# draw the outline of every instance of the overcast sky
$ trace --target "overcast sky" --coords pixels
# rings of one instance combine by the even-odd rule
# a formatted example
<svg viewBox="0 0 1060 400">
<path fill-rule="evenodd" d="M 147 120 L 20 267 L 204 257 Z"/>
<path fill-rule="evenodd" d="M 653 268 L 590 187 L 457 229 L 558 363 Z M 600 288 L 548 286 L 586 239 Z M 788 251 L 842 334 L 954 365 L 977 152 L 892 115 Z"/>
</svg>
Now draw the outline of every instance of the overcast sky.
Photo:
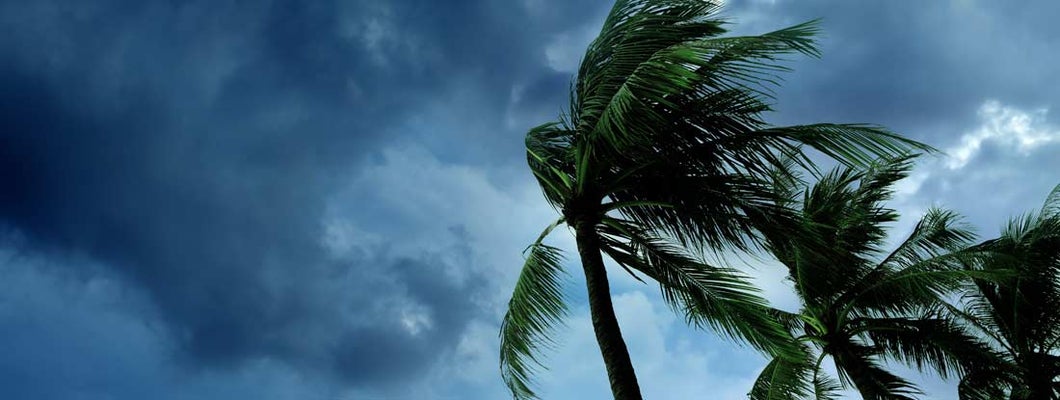
<svg viewBox="0 0 1060 400">
<path fill-rule="evenodd" d="M 603 0 L 90 1 L 0 0 L 0 325 L 0 397 L 7 399 L 498 399 L 506 396 L 497 368 L 497 326 L 522 261 L 520 251 L 555 217 L 531 179 L 521 147 L 526 128 L 553 119 L 566 105 L 568 85 L 582 53 L 599 28 L 611 2 Z M 986 237 L 996 234 L 1006 217 L 1036 208 L 1060 177 L 1060 25 L 1060 2 L 1045 0 L 1012 3 L 980 0 L 882 1 L 732 0 L 725 10 L 736 33 L 760 33 L 823 17 L 822 59 L 795 59 L 769 120 L 776 122 L 876 122 L 949 153 L 921 162 L 892 205 L 905 213 L 893 234 L 900 237 L 927 207 L 938 204 L 960 211 Z M 754 352 L 687 327 L 664 306 L 655 288 L 612 271 L 615 306 L 647 399 L 742 398 L 765 361 Z M 605 372 L 593 338 L 576 265 L 569 284 L 574 311 L 539 383 L 546 399 L 595 399 L 609 396 Z M 795 307 L 777 268 L 754 271 L 779 307 Z M 934 398 L 954 398 L 953 385 L 929 376 L 916 378 Z M 567 232 L 553 235 L 553 244 L 571 248 Z"/>
</svg>

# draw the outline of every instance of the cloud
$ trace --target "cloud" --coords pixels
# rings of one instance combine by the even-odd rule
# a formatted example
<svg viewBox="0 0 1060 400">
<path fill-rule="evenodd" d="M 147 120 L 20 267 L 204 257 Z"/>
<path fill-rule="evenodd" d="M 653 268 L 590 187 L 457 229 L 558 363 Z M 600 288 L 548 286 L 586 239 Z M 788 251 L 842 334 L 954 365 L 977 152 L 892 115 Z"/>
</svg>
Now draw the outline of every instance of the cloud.
<svg viewBox="0 0 1060 400">
<path fill-rule="evenodd" d="M 1046 49 L 1057 31 L 1029 10 L 1047 11 L 1058 7 L 1051 2 L 1039 1 L 1025 8 L 1011 8 L 988 2 L 929 2 L 916 7 L 890 2 L 863 4 L 822 0 L 792 2 L 731 1 L 727 12 L 738 18 L 745 15 L 756 16 L 757 33 L 820 18 L 822 31 L 818 38 L 822 52 L 821 60 L 795 56 L 776 100 L 777 113 L 770 119 L 782 124 L 819 121 L 876 123 L 931 144 L 943 143 L 961 133 L 955 123 L 972 117 L 983 98 L 1012 99 L 1025 109 L 1028 105 L 1057 104 L 1060 100 L 1055 91 L 1041 90 L 1041 83 L 1058 79 L 1057 70 L 1042 67 L 1057 63 L 1056 55 Z M 742 25 L 742 19 L 736 19 L 736 26 Z"/>
<path fill-rule="evenodd" d="M 977 110 L 982 125 L 973 132 L 962 135 L 959 145 L 946 149 L 950 157 L 947 164 L 948 169 L 961 169 L 976 156 L 985 142 L 992 142 L 997 145 L 1014 148 L 1022 155 L 1026 155 L 1042 146 L 1060 140 L 1060 128 L 1049 126 L 1046 120 L 1048 109 L 1039 109 L 1028 112 L 1017 108 L 1003 105 L 996 100 L 988 100 Z"/>
<path fill-rule="evenodd" d="M 104 266 L 76 256 L 62 257 L 36 255 L 19 250 L 18 236 L 6 231 L 0 246 L 0 325 L 0 348 L 6 356 L 0 361 L 0 387 L 6 397 L 41 399 L 111 399 L 132 398 L 185 399 L 222 399 L 245 396 L 266 399 L 336 399 L 342 390 L 315 377 L 266 358 L 257 359 L 238 371 L 185 369 L 173 363 L 171 348 L 173 341 L 156 309 L 146 304 L 144 291 L 109 272 Z"/>
<path fill-rule="evenodd" d="M 1060 150 L 1060 129 L 1050 120 L 1047 107 L 1028 110 L 994 100 L 986 100 L 978 107 L 975 120 L 965 124 L 962 135 L 938 144 L 945 154 L 923 156 L 910 177 L 898 184 L 896 203 L 904 216 L 901 226 L 911 227 L 912 221 L 930 206 L 941 206 L 956 210 L 967 216 L 970 223 L 985 236 L 1009 217 L 1037 208 L 1050 190 L 1059 183 L 1055 176 L 1034 172 L 1056 170 L 1060 165 L 1052 155 Z"/>
<path fill-rule="evenodd" d="M 485 287 L 484 274 L 501 263 L 477 261 L 478 270 L 464 268 L 472 257 L 504 254 L 505 265 L 517 269 L 522 242 L 505 248 L 472 247 L 467 241 L 493 236 L 497 226 L 469 210 L 417 244 L 391 253 L 392 231 L 419 232 L 435 226 L 432 217 L 416 214 L 420 204 L 456 205 L 468 196 L 494 193 L 449 191 L 442 197 L 390 186 L 403 182 L 363 180 L 367 187 L 345 187 L 387 142 L 439 136 L 424 154 L 460 154 L 458 133 L 507 144 L 490 123 L 470 129 L 456 121 L 442 134 L 409 126 L 407 120 L 461 89 L 460 82 L 477 82 L 469 102 L 430 110 L 432 118 L 458 111 L 474 117 L 486 109 L 494 120 L 503 119 L 506 93 L 488 93 L 490 85 L 540 81 L 555 76 L 543 62 L 531 62 L 540 32 L 521 33 L 500 17 L 514 10 L 477 1 L 454 5 L 399 3 L 381 9 L 370 2 L 295 2 L 278 0 L 243 10 L 238 3 L 104 1 L 89 5 L 43 1 L 24 4 L 0 3 L 0 20 L 13 34 L 0 39 L 0 47 L 8 56 L 0 67 L 0 187 L 0 223 L 25 237 L 18 250 L 44 258 L 78 255 L 141 294 L 133 300 L 149 307 L 172 361 L 190 370 L 239 371 L 264 360 L 359 387 L 382 387 L 419 378 L 458 344 L 468 322 L 497 308 L 481 298 L 498 299 L 500 290 Z M 328 219 L 332 197 L 362 198 L 343 214 L 390 213 L 406 225 L 368 218 L 368 227 Z M 519 104 L 534 104 L 547 95 L 534 86 Z M 56 269 L 83 270 L 83 263 L 58 263 Z M 499 208 L 491 217 L 510 220 L 510 208 Z M 563 25 L 553 17 L 541 16 L 543 25 Z M 496 194 L 499 207 L 517 207 Z M 488 146 L 477 158 L 495 158 Z M 376 196 L 387 192 L 414 201 Z M 416 183 L 422 188 L 434 187 L 429 179 Z M 534 235 L 514 226 L 513 235 Z M 445 182 L 463 188 L 458 177 Z M 496 179 L 472 173 L 470 179 Z M 44 290 L 73 290 L 48 285 Z"/>
</svg>

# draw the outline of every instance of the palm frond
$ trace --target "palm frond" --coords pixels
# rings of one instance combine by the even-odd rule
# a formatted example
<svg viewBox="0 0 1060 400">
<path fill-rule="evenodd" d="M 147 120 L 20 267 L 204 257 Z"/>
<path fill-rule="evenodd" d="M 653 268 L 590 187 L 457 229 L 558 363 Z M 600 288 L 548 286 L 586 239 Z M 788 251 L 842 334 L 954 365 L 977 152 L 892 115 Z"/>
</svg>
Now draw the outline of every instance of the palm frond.
<svg viewBox="0 0 1060 400">
<path fill-rule="evenodd" d="M 833 377 L 823 374 L 818 370 L 814 375 L 812 382 L 814 390 L 814 400 L 831 400 L 838 399 L 842 397 L 841 391 L 843 390 L 841 383 Z"/>
<path fill-rule="evenodd" d="M 802 328 L 803 328 L 805 322 L 800 314 L 785 311 L 777 309 L 770 309 L 769 312 L 775 320 L 776 320 L 790 332 L 795 332 Z"/>
<path fill-rule="evenodd" d="M 533 373 L 543 365 L 537 354 L 544 347 L 548 347 L 553 343 L 549 334 L 568 312 L 562 291 L 562 255 L 559 249 L 543 244 L 542 240 L 555 223 L 533 244 L 527 250 L 526 260 L 517 282 L 501 325 L 500 336 L 500 364 L 503 380 L 516 399 L 531 399 L 537 398 L 531 386 Z"/>
<path fill-rule="evenodd" d="M 684 313 L 690 323 L 700 327 L 709 327 L 731 338 L 745 342 L 767 354 L 788 359 L 798 359 L 802 354 L 789 332 L 781 323 L 772 317 L 768 303 L 758 295 L 758 291 L 745 275 L 731 269 L 713 266 L 691 256 L 680 247 L 654 236 L 630 222 L 613 218 L 605 218 L 600 230 L 604 235 L 604 252 L 619 264 L 642 273 L 658 282 L 664 299 L 671 307 Z"/>
<path fill-rule="evenodd" d="M 652 165 L 645 165 L 611 188 L 610 198 L 616 202 L 654 202 L 659 206 L 618 209 L 619 213 L 624 217 L 663 234 L 676 238 L 681 244 L 718 250 L 729 248 L 744 249 L 754 248 L 757 239 L 753 233 L 758 229 L 779 230 L 790 225 L 783 223 L 790 211 L 777 201 L 777 196 L 767 181 L 741 174 L 691 175 L 680 171 L 680 167 L 659 162 Z M 794 232 L 783 231 L 777 234 L 789 234 Z"/>
<path fill-rule="evenodd" d="M 876 125 L 860 124 L 840 124 L 823 123 L 819 124 L 800 125 L 768 128 L 754 134 L 787 139 L 811 147 L 849 167 L 870 167 L 880 158 L 889 159 L 901 158 L 910 154 L 938 152 L 933 147 L 901 136 Z"/>
<path fill-rule="evenodd" d="M 801 298 L 814 305 L 849 300 L 843 298 L 862 285 L 878 282 L 864 279 L 872 270 L 874 255 L 879 252 L 886 236 L 883 225 L 896 219 L 897 213 L 881 205 L 891 196 L 890 185 L 907 174 L 912 156 L 875 162 L 868 170 L 837 168 L 822 176 L 817 183 L 805 189 L 802 200 L 790 206 L 799 208 L 798 225 L 802 231 L 795 235 L 764 231 L 768 244 L 767 249 L 782 263 L 787 266 Z M 793 188 L 784 188 L 785 193 L 794 192 Z"/>
<path fill-rule="evenodd" d="M 959 382 L 958 387 L 958 395 L 960 400 L 992 400 L 1010 398 L 1009 394 L 1018 383 L 1015 383 L 1012 378 L 1002 372 L 992 369 L 984 368 L 971 371 L 963 376 Z"/>
<path fill-rule="evenodd" d="M 879 353 L 877 349 L 851 341 L 835 341 L 830 344 L 831 348 L 829 352 L 836 364 L 842 382 L 852 384 L 866 400 L 887 399 L 896 399 L 911 400 L 923 392 L 910 382 L 889 372 L 880 365 L 875 359 Z"/>
<path fill-rule="evenodd" d="M 1054 382 L 1060 375 L 1060 357 L 1054 356 L 1060 349 L 1060 318 L 1056 311 L 1060 306 L 1060 216 L 1056 212 L 1060 206 L 1060 185 L 1049 194 L 1040 211 L 1010 219 L 999 236 L 972 247 L 982 255 L 963 267 L 971 271 L 1010 275 L 996 279 L 977 278 L 965 286 L 959 303 L 962 307 L 945 305 L 948 312 L 993 341 L 995 345 L 1005 351 L 1004 360 L 973 369 L 963 378 L 959 388 L 962 399 L 978 399 L 1006 397 L 1019 398 L 1057 396 Z"/>
<path fill-rule="evenodd" d="M 970 227 L 961 221 L 961 216 L 952 211 L 934 207 L 929 209 L 913 229 L 909 236 L 904 240 L 880 263 L 881 269 L 894 271 L 946 254 L 963 250 L 969 246 L 976 236 Z"/>
<path fill-rule="evenodd" d="M 528 164 L 543 191 L 544 196 L 554 208 L 560 208 L 573 193 L 575 188 L 573 158 L 569 153 L 570 148 L 573 137 L 573 132 L 567 129 L 563 123 L 553 122 L 540 125 L 531 129 L 525 137 Z"/>
<path fill-rule="evenodd" d="M 805 358 L 800 360 L 792 360 L 775 358 L 769 362 L 759 375 L 747 396 L 752 400 L 794 400 L 803 399 L 815 393 L 813 383 L 813 361 L 808 349 L 803 349 L 807 352 Z"/>
<path fill-rule="evenodd" d="M 915 265 L 865 285 L 857 292 L 850 296 L 846 309 L 858 315 L 868 315 L 876 312 L 882 315 L 905 315 L 931 307 L 944 301 L 945 296 L 958 290 L 969 280 L 1000 280 L 1012 275 L 1006 271 L 993 272 L 957 270 L 951 269 L 952 260 L 959 259 L 961 255 L 944 255 L 930 260 L 926 260 Z"/>
<path fill-rule="evenodd" d="M 1040 213 L 1043 217 L 1047 218 L 1060 217 L 1060 185 L 1057 185 L 1048 195 L 1041 209 Z"/>
<path fill-rule="evenodd" d="M 776 56 L 813 48 L 812 37 L 816 30 L 813 23 L 806 23 L 763 35 L 746 37 L 708 38 L 689 37 L 684 41 L 659 50 L 643 61 L 631 72 L 608 100 L 595 127 L 591 131 L 617 148 L 659 135 L 648 129 L 673 121 L 671 113 L 685 103 L 692 102 L 716 91 L 733 90 L 753 94 L 760 99 L 769 96 L 769 84 L 775 84 L 778 79 L 775 74 L 786 69 L 776 64 Z"/>
<path fill-rule="evenodd" d="M 851 325 L 854 329 L 863 331 L 873 344 L 882 348 L 884 356 L 914 367 L 923 372 L 929 370 L 937 372 L 943 378 L 953 375 L 960 375 L 978 366 L 1000 365 L 1002 357 L 989 346 L 967 331 L 955 320 L 943 317 L 924 316 L 923 318 L 869 318 L 852 321 Z"/>
</svg>

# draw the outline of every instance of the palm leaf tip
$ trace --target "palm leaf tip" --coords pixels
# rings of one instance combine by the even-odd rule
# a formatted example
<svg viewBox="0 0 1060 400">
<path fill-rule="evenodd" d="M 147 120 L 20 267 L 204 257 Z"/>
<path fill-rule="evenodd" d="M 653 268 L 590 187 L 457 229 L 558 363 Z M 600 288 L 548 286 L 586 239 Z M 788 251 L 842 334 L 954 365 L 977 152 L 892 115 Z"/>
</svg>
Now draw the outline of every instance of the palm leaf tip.
<svg viewBox="0 0 1060 400">
<path fill-rule="evenodd" d="M 543 348 L 551 347 L 554 343 L 548 335 L 562 320 L 567 313 L 567 307 L 563 297 L 562 286 L 562 255 L 560 250 L 554 247 L 542 244 L 540 239 L 527 249 L 526 261 L 518 279 L 507 312 L 502 321 L 500 332 L 500 367 L 503 380 L 515 399 L 533 399 L 537 397 L 532 388 L 532 377 L 537 370 L 544 367 L 537 353 Z"/>
</svg>

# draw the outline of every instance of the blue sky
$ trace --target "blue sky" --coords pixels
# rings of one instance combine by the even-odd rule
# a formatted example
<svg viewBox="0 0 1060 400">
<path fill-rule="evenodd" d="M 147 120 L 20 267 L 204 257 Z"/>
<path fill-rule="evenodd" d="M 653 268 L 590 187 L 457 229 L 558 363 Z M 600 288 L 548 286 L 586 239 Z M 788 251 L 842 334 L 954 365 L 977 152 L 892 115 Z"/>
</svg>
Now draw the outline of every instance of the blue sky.
<svg viewBox="0 0 1060 400">
<path fill-rule="evenodd" d="M 0 11 L 0 306 L 0 397 L 16 399 L 494 399 L 506 396 L 497 371 L 497 329 L 521 261 L 520 252 L 554 216 L 528 174 L 521 147 L 526 128 L 554 118 L 563 110 L 572 73 L 611 4 L 606 1 L 570 0 L 390 1 L 3 1 Z M 933 145 L 949 155 L 922 160 L 893 203 L 905 216 L 893 229 L 899 237 L 928 206 L 941 205 L 960 211 L 985 236 L 995 235 L 1005 218 L 1036 208 L 1060 177 L 1060 94 L 1057 90 L 1060 3 L 1043 0 L 1007 4 L 977 0 L 897 2 L 731 0 L 724 9 L 736 34 L 759 33 L 822 17 L 821 59 L 794 59 L 769 120 L 780 124 L 804 122 L 872 122 Z M 687 327 L 662 304 L 655 287 L 634 281 L 615 269 L 613 290 L 618 314 L 647 398 L 742 398 L 765 361 L 753 352 Z M 569 285 L 574 311 L 540 381 L 545 399 L 606 398 L 606 378 L 593 340 L 575 267 Z M 754 273 L 778 307 L 794 307 L 793 298 L 769 261 L 754 261 Z M 917 377 L 933 398 L 954 398 L 950 385 L 931 376 Z M 570 249 L 572 238 L 560 233 L 553 243 Z"/>
</svg>

